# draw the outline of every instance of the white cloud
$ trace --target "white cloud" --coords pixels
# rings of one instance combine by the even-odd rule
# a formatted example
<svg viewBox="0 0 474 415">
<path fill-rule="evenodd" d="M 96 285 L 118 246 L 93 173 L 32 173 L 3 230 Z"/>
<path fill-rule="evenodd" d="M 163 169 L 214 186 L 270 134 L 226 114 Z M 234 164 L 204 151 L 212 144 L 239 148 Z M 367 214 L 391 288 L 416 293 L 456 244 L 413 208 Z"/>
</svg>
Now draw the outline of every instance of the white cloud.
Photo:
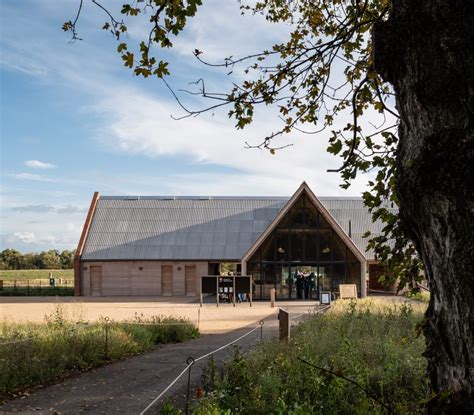
<svg viewBox="0 0 474 415">
<path fill-rule="evenodd" d="M 35 234 L 31 232 L 16 232 L 13 234 L 15 238 L 16 238 L 22 242 L 25 243 L 31 243 L 35 242 Z"/>
<path fill-rule="evenodd" d="M 43 175 L 27 173 L 23 172 L 22 173 L 18 173 L 10 174 L 10 176 L 16 179 L 21 180 L 27 180 L 43 182 L 55 182 L 56 180 Z"/>
<path fill-rule="evenodd" d="M 37 160 L 28 160 L 23 163 L 27 166 L 27 167 L 39 169 L 47 169 L 56 168 L 57 166 L 53 164 L 44 162 Z"/>
<path fill-rule="evenodd" d="M 287 148 L 272 155 L 267 151 L 244 148 L 244 142 L 259 143 L 266 134 L 276 128 L 274 124 L 278 121 L 270 111 L 262 112 L 248 130 L 241 132 L 235 130 L 231 122 L 220 113 L 213 117 L 205 116 L 177 121 L 170 118 L 169 114 L 176 111 L 176 103 L 161 101 L 137 88 L 122 88 L 120 92 L 101 100 L 93 109 L 102 117 L 103 127 L 97 136 L 109 151 L 149 157 L 158 159 L 163 156 L 173 156 L 191 159 L 196 163 L 203 165 L 218 165 L 231 169 L 231 173 L 201 174 L 184 175 L 179 173 L 179 168 L 175 169 L 161 182 L 163 186 L 174 189 L 176 193 L 191 194 L 263 194 L 283 194 L 290 195 L 302 181 L 307 181 L 319 195 L 338 195 L 361 194 L 366 178 L 356 181 L 349 194 L 339 188 L 340 178 L 338 174 L 327 173 L 327 169 L 339 167 L 341 160 L 327 153 L 327 132 L 313 137 L 299 133 L 277 139 L 275 145 L 294 143 L 294 146 Z M 116 106 L 117 100 L 123 104 Z"/>
</svg>

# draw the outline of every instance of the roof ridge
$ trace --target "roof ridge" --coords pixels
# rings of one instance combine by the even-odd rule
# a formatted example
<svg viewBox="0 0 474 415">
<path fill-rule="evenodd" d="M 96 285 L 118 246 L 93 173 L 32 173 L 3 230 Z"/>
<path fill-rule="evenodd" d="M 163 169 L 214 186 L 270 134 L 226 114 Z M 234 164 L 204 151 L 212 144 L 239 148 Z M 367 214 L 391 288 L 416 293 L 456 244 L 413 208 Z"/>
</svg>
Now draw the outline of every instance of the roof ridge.
<svg viewBox="0 0 474 415">
<path fill-rule="evenodd" d="M 100 196 L 100 199 L 105 200 L 289 200 L 291 196 L 170 196 L 165 195 L 155 196 L 120 196 Z M 362 200 L 362 197 L 352 196 L 321 196 L 317 199 L 324 200 Z"/>
</svg>

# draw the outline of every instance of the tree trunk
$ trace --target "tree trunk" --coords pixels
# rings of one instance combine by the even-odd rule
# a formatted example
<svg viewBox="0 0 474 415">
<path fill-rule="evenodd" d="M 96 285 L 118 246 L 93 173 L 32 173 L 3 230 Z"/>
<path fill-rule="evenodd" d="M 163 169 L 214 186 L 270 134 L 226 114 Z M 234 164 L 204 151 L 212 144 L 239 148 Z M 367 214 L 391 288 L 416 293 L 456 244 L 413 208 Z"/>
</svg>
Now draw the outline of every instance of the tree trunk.
<svg viewBox="0 0 474 415">
<path fill-rule="evenodd" d="M 414 242 L 424 262 L 431 292 L 424 328 L 429 377 L 436 396 L 430 401 L 429 413 L 474 413 L 474 131 L 474 1 L 467 0 L 392 0 L 392 8 L 388 20 L 377 23 L 374 30 L 374 60 L 377 72 L 395 87 L 397 106 L 400 115 L 399 140 L 397 152 L 397 190 L 400 201 L 400 218 L 403 229 Z"/>
</svg>

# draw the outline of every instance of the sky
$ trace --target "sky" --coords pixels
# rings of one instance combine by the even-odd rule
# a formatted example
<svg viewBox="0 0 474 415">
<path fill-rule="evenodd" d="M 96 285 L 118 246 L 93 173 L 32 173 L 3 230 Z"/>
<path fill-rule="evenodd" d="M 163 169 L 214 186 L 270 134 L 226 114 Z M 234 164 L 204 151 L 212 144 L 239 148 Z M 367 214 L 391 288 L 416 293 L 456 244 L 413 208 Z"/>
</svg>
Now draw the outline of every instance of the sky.
<svg viewBox="0 0 474 415">
<path fill-rule="evenodd" d="M 78 27 L 82 41 L 70 42 L 70 36 L 60 29 L 65 20 L 73 20 L 80 0 L 1 0 L 0 5 L 0 122 L 1 126 L 0 217 L 0 250 L 11 248 L 26 252 L 54 249 L 72 249 L 76 247 L 93 193 L 97 190 L 102 195 L 291 196 L 302 182 L 306 180 L 317 196 L 361 196 L 369 176 L 359 177 L 348 190 L 340 189 L 340 175 L 325 170 L 340 167 L 341 160 L 327 153 L 329 131 L 317 135 L 289 134 L 282 142 L 294 145 L 273 155 L 266 151 L 245 148 L 245 142 L 258 144 L 279 122 L 273 108 L 258 108 L 253 125 L 243 131 L 237 131 L 224 110 L 178 121 L 170 117 L 183 115 L 175 99 L 158 79 L 138 79 L 122 64 L 115 39 L 101 28 L 107 18 L 90 0 L 85 0 Z M 237 0 L 207 0 L 170 51 L 159 52 L 170 62 L 171 77 L 167 80 L 175 90 L 190 88 L 190 83 L 200 78 L 205 79 L 209 89 L 226 92 L 233 81 L 242 80 L 242 73 L 238 71 L 228 77 L 225 71 L 202 66 L 192 55 L 194 48 L 203 51 L 206 59 L 216 61 L 231 55 L 238 56 L 260 51 L 285 38 L 289 31 L 289 27 L 267 23 L 262 16 L 241 16 Z M 133 45 L 146 35 L 146 26 L 137 21 L 130 25 L 126 41 Z M 189 106 L 197 108 L 204 103 L 184 97 Z M 118 2 L 104 1 L 113 10 L 118 10 Z"/>
</svg>

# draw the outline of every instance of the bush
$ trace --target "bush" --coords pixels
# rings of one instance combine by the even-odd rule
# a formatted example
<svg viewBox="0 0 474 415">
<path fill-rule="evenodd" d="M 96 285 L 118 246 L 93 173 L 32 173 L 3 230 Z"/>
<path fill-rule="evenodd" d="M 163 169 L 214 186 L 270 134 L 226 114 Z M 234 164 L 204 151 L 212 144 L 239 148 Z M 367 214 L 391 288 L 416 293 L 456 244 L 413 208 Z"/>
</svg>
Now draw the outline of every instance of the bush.
<svg viewBox="0 0 474 415">
<path fill-rule="evenodd" d="M 18 389 L 52 380 L 73 371 L 87 369 L 151 349 L 157 343 L 181 342 L 199 335 L 197 328 L 187 319 L 156 316 L 148 318 L 136 315 L 132 324 L 102 320 L 91 324 L 80 321 L 73 321 L 65 317 L 62 309 L 59 305 L 52 314 L 47 316 L 44 324 L 30 323 L 0 323 L 0 395 L 4 396 Z M 105 339 L 106 327 L 108 332 L 107 345 Z"/>
<path fill-rule="evenodd" d="M 422 319 L 423 305 L 390 305 L 362 300 L 357 302 L 338 301 L 326 315 L 313 315 L 293 330 L 293 338 L 288 342 L 269 342 L 246 354 L 237 353 L 233 360 L 225 366 L 221 375 L 215 370 L 209 370 L 213 378 L 205 381 L 214 388 L 206 397 L 199 401 L 195 409 L 196 414 L 215 413 L 272 414 L 379 414 L 388 412 L 376 399 L 389 406 L 394 413 L 412 413 L 418 410 L 417 403 L 426 397 L 428 389 L 425 375 L 426 361 L 421 355 L 424 349 L 423 338 L 417 336 L 416 325 Z M 302 362 L 299 358 L 334 373 L 332 374 L 314 368 Z M 363 391 L 356 385 L 340 377 L 350 378 L 368 392 Z"/>
</svg>

